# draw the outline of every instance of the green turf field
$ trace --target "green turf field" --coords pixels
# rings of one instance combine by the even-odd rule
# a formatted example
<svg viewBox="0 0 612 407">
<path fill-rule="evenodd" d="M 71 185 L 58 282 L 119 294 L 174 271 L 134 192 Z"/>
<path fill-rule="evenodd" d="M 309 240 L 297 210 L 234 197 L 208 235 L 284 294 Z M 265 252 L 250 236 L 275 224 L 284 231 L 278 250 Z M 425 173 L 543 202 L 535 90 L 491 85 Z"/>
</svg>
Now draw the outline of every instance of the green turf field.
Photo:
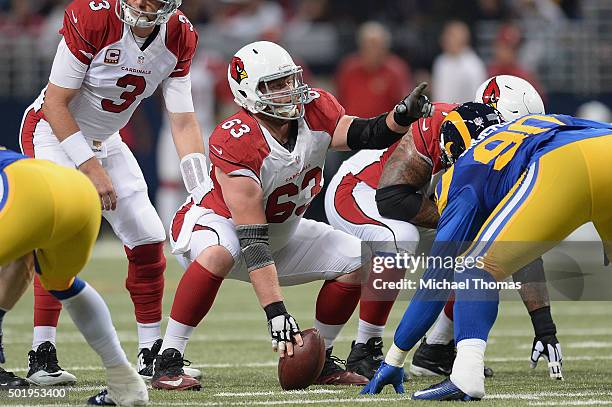
<svg viewBox="0 0 612 407">
<path fill-rule="evenodd" d="M 210 314 L 195 332 L 186 352 L 186 358 L 203 371 L 203 389 L 199 392 L 173 392 L 149 391 L 153 405 L 199 406 L 252 405 L 298 405 L 302 404 L 349 405 L 357 403 L 372 405 L 403 405 L 410 402 L 409 393 L 435 383 L 435 379 L 416 379 L 406 384 L 407 396 L 396 395 L 389 388 L 379 396 L 360 397 L 356 388 L 344 387 L 313 387 L 306 391 L 282 392 L 276 378 L 276 358 L 269 348 L 265 318 L 249 285 L 232 281 L 226 281 Z M 561 302 L 552 305 L 564 354 L 566 381 L 551 381 L 544 362 L 535 372 L 529 369 L 528 359 L 532 338 L 531 324 L 521 302 L 506 302 L 501 305 L 499 318 L 491 336 L 487 353 L 487 364 L 495 370 L 495 377 L 487 380 L 487 399 L 482 405 L 516 406 L 603 405 L 612 405 L 612 328 L 609 303 L 583 303 Z M 9 398 L 7 392 L 0 392 L 0 405 L 64 405 L 83 404 L 87 397 L 96 393 L 104 385 L 104 375 L 99 359 L 84 341 L 66 314 L 62 314 L 58 331 L 58 354 L 61 366 L 78 376 L 78 386 L 69 390 L 66 398 Z M 137 351 L 137 339 L 132 305 L 124 285 L 126 265 L 121 246 L 104 244 L 97 247 L 94 259 L 81 276 L 97 289 L 108 303 L 123 346 L 131 360 L 135 362 Z M 12 312 L 5 317 L 5 343 L 8 361 L 4 367 L 23 376 L 26 372 L 27 354 L 31 343 L 32 297 L 31 290 Z M 313 324 L 314 304 L 320 283 L 283 290 L 288 308 L 305 329 Z M 163 314 L 167 316 L 181 271 L 175 260 L 169 256 Z M 345 359 L 356 330 L 357 314 L 343 331 L 335 347 L 335 355 Z M 407 303 L 399 302 L 394 309 L 384 343 L 389 346 L 396 325 Z"/>
</svg>

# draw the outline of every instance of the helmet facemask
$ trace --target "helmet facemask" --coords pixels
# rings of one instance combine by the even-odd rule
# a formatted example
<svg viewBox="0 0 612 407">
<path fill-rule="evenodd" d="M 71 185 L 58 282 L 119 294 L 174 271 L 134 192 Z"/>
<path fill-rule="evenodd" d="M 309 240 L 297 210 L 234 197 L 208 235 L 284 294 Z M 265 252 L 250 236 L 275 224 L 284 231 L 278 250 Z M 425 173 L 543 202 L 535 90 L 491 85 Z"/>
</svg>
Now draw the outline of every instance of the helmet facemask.
<svg viewBox="0 0 612 407">
<path fill-rule="evenodd" d="M 152 12 L 144 11 L 128 4 L 128 0 L 120 0 L 116 2 L 115 12 L 119 19 L 125 23 L 133 27 L 144 28 L 149 28 L 166 23 L 182 4 L 182 0 L 156 0 L 160 5 L 159 10 Z"/>
<path fill-rule="evenodd" d="M 259 100 L 256 102 L 255 107 L 259 113 L 282 120 L 295 120 L 304 117 L 304 105 L 308 99 L 309 86 L 303 82 L 303 69 L 299 66 L 293 66 L 288 69 L 280 72 L 262 77 L 258 82 L 256 94 Z"/>
</svg>

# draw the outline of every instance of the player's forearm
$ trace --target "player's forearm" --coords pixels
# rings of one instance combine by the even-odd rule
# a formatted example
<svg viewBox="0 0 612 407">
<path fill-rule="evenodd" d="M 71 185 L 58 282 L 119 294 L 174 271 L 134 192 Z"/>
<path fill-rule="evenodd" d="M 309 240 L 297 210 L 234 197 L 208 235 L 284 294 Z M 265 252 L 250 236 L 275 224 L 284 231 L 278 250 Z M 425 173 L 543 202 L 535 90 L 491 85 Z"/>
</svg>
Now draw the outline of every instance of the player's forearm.
<svg viewBox="0 0 612 407">
<path fill-rule="evenodd" d="M 419 211 L 410 221 L 413 225 L 430 229 L 436 229 L 439 219 L 439 214 L 436 206 L 431 200 L 424 196 L 423 197 L 423 201 L 421 207 Z"/>
<path fill-rule="evenodd" d="M 274 263 L 251 272 L 249 276 L 257 297 L 262 308 L 274 302 L 283 301 L 280 286 L 278 280 L 276 268 Z"/>
<path fill-rule="evenodd" d="M 180 159 L 189 154 L 196 153 L 200 153 L 204 154 L 204 145 L 201 132 L 195 113 L 169 113 L 170 117 L 171 127 L 174 143 Z"/>
<path fill-rule="evenodd" d="M 80 131 L 80 129 L 77 123 L 69 109 L 67 101 L 47 95 L 43 106 L 43 112 L 47 121 L 51 127 L 55 136 L 61 142 L 70 136 Z"/>
</svg>

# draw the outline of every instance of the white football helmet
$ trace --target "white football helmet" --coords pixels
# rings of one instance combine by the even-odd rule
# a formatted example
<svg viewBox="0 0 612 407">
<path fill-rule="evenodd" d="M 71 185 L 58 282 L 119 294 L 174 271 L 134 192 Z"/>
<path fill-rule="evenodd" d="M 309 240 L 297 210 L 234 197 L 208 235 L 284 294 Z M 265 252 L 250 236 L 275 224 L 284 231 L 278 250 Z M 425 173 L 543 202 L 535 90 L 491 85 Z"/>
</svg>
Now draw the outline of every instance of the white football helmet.
<svg viewBox="0 0 612 407">
<path fill-rule="evenodd" d="M 309 87 L 303 81 L 302 68 L 294 63 L 293 59 L 285 49 L 275 43 L 266 41 L 259 41 L 247 45 L 240 49 L 234 56 L 228 67 L 228 81 L 236 103 L 242 107 L 253 113 L 261 113 L 271 117 L 287 120 L 298 119 L 304 116 L 304 104 L 308 101 Z M 283 78 L 287 80 L 278 82 Z"/>
<path fill-rule="evenodd" d="M 159 9 L 155 12 L 149 12 L 143 11 L 129 4 L 128 5 L 128 0 L 117 0 L 115 8 L 115 12 L 119 19 L 130 26 L 142 28 L 149 28 L 158 25 L 166 24 L 172 16 L 182 4 L 182 0 L 157 0 L 160 4 Z"/>
<path fill-rule="evenodd" d="M 501 114 L 505 121 L 510 121 L 529 114 L 545 114 L 544 104 L 539 94 L 533 86 L 525 80 L 515 76 L 507 75 L 499 75 L 488 79 L 478 88 L 475 98 L 475 102 L 488 104 L 497 109 Z"/>
</svg>

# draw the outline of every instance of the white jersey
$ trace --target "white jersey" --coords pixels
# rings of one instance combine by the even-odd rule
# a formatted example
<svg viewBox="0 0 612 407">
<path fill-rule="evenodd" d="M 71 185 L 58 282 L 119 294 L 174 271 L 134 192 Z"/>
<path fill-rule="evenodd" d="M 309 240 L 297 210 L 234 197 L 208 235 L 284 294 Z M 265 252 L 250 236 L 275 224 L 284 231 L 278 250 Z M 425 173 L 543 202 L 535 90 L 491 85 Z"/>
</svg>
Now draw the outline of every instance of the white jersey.
<svg viewBox="0 0 612 407">
<path fill-rule="evenodd" d="M 74 61 L 73 55 L 82 65 L 86 71 L 78 93 L 69 104 L 69 109 L 86 138 L 104 141 L 125 126 L 141 101 L 152 95 L 160 84 L 166 79 L 187 77 L 198 40 L 197 33 L 184 15 L 179 11 L 165 24 L 156 27 L 156 36 L 150 36 L 143 51 L 137 43 L 129 26 L 121 21 L 115 14 L 115 0 L 74 0 L 66 9 L 62 31 L 63 38 L 58 50 L 58 59 L 67 48 L 72 55 L 65 53 Z M 44 102 L 44 89 L 34 104 L 35 111 L 39 111 Z M 54 66 L 69 62 L 55 61 Z M 50 81 L 54 83 L 53 71 Z"/>
<path fill-rule="evenodd" d="M 332 136 L 339 120 L 345 113 L 343 109 L 332 95 L 322 90 L 311 90 L 311 101 L 305 105 L 305 117 L 297 120 L 298 130 L 295 148 L 291 153 L 280 145 L 267 129 L 259 125 L 255 118 L 245 109 L 228 118 L 215 128 L 210 138 L 210 153 L 212 186 L 199 205 L 227 218 L 232 217 L 224 201 L 222 192 L 215 175 L 216 168 L 229 175 L 249 176 L 262 186 L 264 197 L 264 207 L 269 227 L 270 244 L 273 252 L 283 247 L 294 233 L 304 213 L 316 195 L 321 191 L 323 184 L 323 171 L 326 154 L 332 140 Z M 190 202 L 181 209 L 175 217 L 172 229 L 173 239 L 177 239 L 182 227 L 184 215 L 194 203 Z"/>
</svg>

